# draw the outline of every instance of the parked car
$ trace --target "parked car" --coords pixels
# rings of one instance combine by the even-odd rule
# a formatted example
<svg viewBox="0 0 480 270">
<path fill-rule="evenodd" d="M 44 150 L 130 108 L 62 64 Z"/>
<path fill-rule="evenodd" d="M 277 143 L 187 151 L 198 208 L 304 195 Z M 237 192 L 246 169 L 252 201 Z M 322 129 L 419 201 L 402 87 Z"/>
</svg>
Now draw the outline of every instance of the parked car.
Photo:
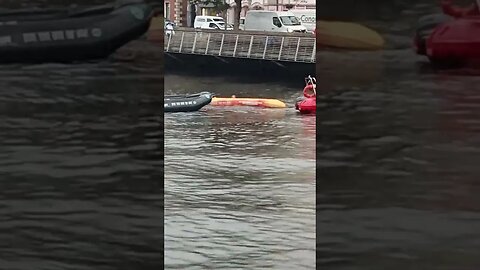
<svg viewBox="0 0 480 270">
<path fill-rule="evenodd" d="M 225 23 L 224 19 L 222 17 L 214 16 L 196 16 L 194 22 L 194 28 L 199 29 L 197 28 L 204 29 L 213 29 L 211 23 Z"/>
<path fill-rule="evenodd" d="M 227 24 L 226 28 L 224 22 L 211 22 L 207 25 L 205 25 L 199 29 L 205 29 L 222 30 L 233 30 L 233 26 L 231 24 Z"/>
</svg>

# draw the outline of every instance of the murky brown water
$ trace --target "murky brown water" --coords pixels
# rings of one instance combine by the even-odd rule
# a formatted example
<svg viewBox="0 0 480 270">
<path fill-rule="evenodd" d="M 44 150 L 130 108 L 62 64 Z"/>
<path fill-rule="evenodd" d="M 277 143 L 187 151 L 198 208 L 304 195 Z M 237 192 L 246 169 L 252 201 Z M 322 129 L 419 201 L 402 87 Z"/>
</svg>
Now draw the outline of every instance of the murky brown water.
<svg viewBox="0 0 480 270">
<path fill-rule="evenodd" d="M 160 269 L 163 264 L 162 251 L 163 234 L 160 226 L 163 220 L 162 151 L 161 139 L 162 135 L 161 122 L 158 111 L 162 103 L 161 91 L 163 82 L 158 73 L 159 62 L 139 60 L 128 64 L 112 61 L 91 64 L 61 65 L 52 64 L 24 66 L 16 65 L 0 66 L 0 217 L 0 268 L 13 270 L 34 269 L 147 269 Z"/>
<path fill-rule="evenodd" d="M 220 96 L 248 96 L 277 98 L 288 102 L 289 109 L 251 109 L 207 107 L 196 113 L 165 114 L 165 269 L 315 269 L 315 116 L 299 116 L 292 107 L 303 86 L 303 78 L 298 78 L 298 86 L 287 86 L 283 84 L 251 82 L 247 79 L 191 77 L 167 75 L 165 85 L 166 93 L 192 93 L 202 90 L 208 90 Z"/>
<path fill-rule="evenodd" d="M 384 34 L 388 42 L 388 48 L 385 52 L 355 53 L 326 53 L 317 57 L 325 59 L 318 70 L 318 80 L 326 83 L 318 115 L 317 195 L 318 251 L 320 258 L 318 262 L 321 269 L 477 269 L 480 265 L 478 240 L 480 223 L 479 178 L 480 142 L 478 134 L 480 130 L 480 96 L 477 87 L 480 77 L 465 76 L 434 72 L 429 66 L 427 60 L 416 56 L 410 46 L 414 23 L 420 15 L 436 11 L 436 6 L 430 3 L 415 5 L 391 12 L 396 15 L 388 19 L 368 12 L 358 16 L 359 20 Z"/>
</svg>

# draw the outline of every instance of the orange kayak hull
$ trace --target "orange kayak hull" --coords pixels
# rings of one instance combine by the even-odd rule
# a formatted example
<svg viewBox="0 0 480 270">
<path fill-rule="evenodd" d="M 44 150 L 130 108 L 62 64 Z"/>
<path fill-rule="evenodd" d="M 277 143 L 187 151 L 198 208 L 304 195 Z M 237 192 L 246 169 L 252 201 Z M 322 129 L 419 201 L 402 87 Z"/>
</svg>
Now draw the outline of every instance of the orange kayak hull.
<svg viewBox="0 0 480 270">
<path fill-rule="evenodd" d="M 280 100 L 274 99 L 252 98 L 235 98 L 237 97 L 228 98 L 214 97 L 209 105 L 216 106 L 245 106 L 250 107 L 273 108 L 286 108 L 286 104 Z"/>
</svg>

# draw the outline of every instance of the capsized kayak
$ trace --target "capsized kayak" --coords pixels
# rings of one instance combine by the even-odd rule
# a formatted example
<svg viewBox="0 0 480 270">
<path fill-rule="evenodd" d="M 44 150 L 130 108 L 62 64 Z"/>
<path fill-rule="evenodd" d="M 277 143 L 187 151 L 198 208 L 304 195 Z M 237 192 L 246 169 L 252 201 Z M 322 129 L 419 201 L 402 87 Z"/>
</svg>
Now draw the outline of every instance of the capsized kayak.
<svg viewBox="0 0 480 270">
<path fill-rule="evenodd" d="M 118 0 L 113 4 L 104 5 L 85 8 L 72 8 L 53 10 L 16 10 L 4 11 L 0 13 L 0 63 L 21 63 L 66 62 L 95 60 L 106 58 L 119 48 L 131 41 L 140 37 L 147 32 L 154 12 L 153 6 L 140 0 Z"/>
<path fill-rule="evenodd" d="M 426 54 L 433 64 L 453 66 L 460 66 L 472 63 L 480 63 L 480 17 L 463 17 L 443 23 L 437 26 L 426 40 Z"/>
<path fill-rule="evenodd" d="M 359 50 L 381 50 L 384 46 L 385 42 L 382 36 L 378 33 L 371 29 L 359 24 L 346 22 L 317 21 L 317 27 L 316 31 L 317 35 L 317 45 L 322 46 L 336 48 Z"/>
<path fill-rule="evenodd" d="M 209 92 L 202 92 L 197 94 L 187 95 L 168 95 L 164 97 L 164 112 L 190 112 L 197 111 L 209 104 L 212 100 L 213 94 Z"/>
<path fill-rule="evenodd" d="M 212 101 L 209 105 L 216 106 L 249 106 L 253 107 L 272 108 L 286 108 L 286 104 L 283 102 L 277 99 L 252 98 L 240 98 L 233 96 L 231 98 L 213 97 Z"/>
</svg>

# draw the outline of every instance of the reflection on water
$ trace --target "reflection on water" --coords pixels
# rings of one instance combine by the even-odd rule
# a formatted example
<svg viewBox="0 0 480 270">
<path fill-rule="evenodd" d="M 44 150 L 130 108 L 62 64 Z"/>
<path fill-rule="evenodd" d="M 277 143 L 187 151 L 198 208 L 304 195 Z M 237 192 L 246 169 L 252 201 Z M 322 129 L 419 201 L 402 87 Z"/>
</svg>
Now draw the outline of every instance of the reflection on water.
<svg viewBox="0 0 480 270">
<path fill-rule="evenodd" d="M 230 78 L 199 78 L 168 75 L 166 79 L 166 92 L 178 94 L 208 90 L 220 96 L 258 96 L 282 99 L 288 103 L 289 109 L 268 109 L 205 107 L 199 112 L 170 114 L 165 116 L 165 249 L 166 269 L 314 269 L 315 259 L 315 215 L 314 211 L 315 193 L 315 117 L 297 115 L 292 106 L 303 86 L 303 78 L 299 78 L 298 88 L 270 83 L 252 83 L 238 82 Z"/>
<path fill-rule="evenodd" d="M 479 124 L 480 120 L 480 95 L 474 86 L 480 83 L 480 77 L 454 75 L 450 73 L 434 73 L 424 58 L 416 56 L 410 48 L 396 45 L 395 41 L 410 40 L 414 25 L 408 23 L 417 19 L 420 14 L 435 11 L 436 7 L 427 5 L 429 12 L 424 6 L 400 11 L 405 15 L 396 21 L 370 20 L 369 25 L 396 24 L 401 30 L 379 30 L 391 37 L 389 50 L 368 56 L 361 53 L 349 53 L 350 62 L 364 63 L 358 67 L 369 68 L 371 63 L 382 58 L 383 74 L 370 81 L 335 81 L 334 88 L 324 94 L 319 112 L 317 168 L 319 181 L 317 215 L 319 228 L 317 250 L 321 256 L 318 263 L 324 269 L 478 269 L 480 262 L 478 257 L 479 243 L 480 212 L 479 187 L 480 170 L 477 164 L 480 156 Z M 341 77 L 344 69 L 331 67 Z M 319 79 L 327 71 L 318 69 Z"/>
<path fill-rule="evenodd" d="M 57 269 L 145 269 L 160 268 L 163 262 L 159 255 L 162 251 L 161 242 L 163 237 L 159 226 L 163 219 L 162 187 L 159 181 L 162 173 L 159 169 L 162 155 L 160 140 L 162 134 L 158 114 L 163 84 L 157 73 L 159 62 L 133 62 L 128 65 L 109 62 L 87 64 L 67 65 L 0 66 L 0 191 L 0 255 L 1 269 Z"/>
</svg>

